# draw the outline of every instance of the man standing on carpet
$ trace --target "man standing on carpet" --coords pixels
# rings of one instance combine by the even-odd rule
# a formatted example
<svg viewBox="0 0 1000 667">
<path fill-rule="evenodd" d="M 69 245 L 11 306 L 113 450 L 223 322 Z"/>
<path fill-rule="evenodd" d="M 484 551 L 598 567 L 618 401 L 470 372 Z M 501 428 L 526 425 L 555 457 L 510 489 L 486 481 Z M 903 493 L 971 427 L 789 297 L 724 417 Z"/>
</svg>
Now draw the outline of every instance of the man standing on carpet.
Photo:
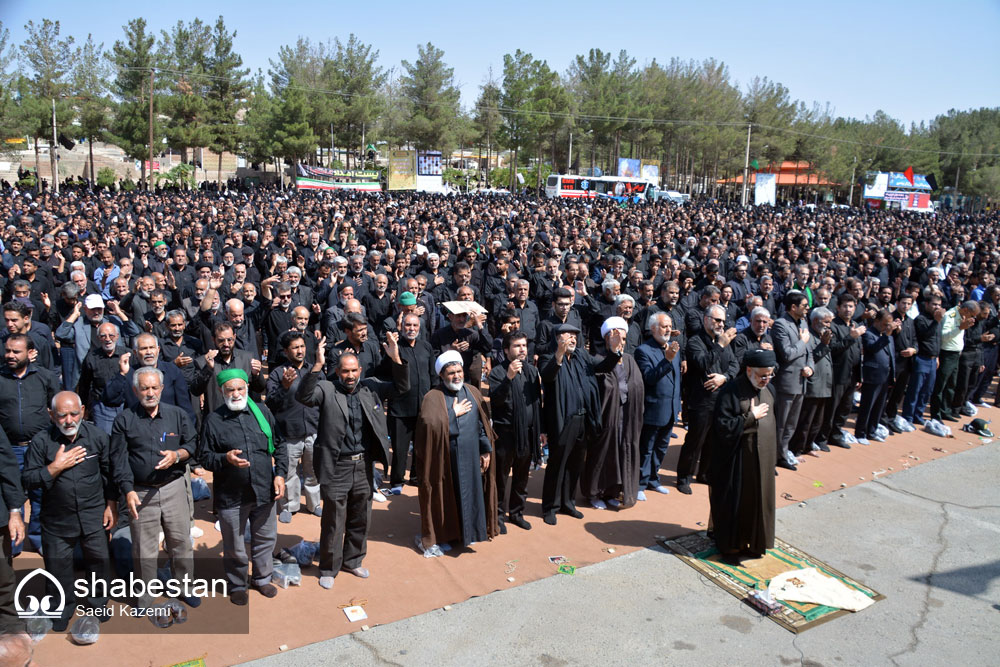
<svg viewBox="0 0 1000 667">
<path fill-rule="evenodd" d="M 747 365 L 745 373 L 723 387 L 718 398 L 710 438 L 711 455 L 710 488 L 710 501 L 715 540 L 724 562 L 737 565 L 742 557 L 762 557 L 766 550 L 774 547 L 775 497 L 774 469 L 777 456 L 777 440 L 776 425 L 772 405 L 775 399 L 768 385 L 777 364 L 774 351 L 760 350 L 747 353 L 745 360 Z"/>
<path fill-rule="evenodd" d="M 497 481 L 499 530 L 502 534 L 506 532 L 504 521 L 505 514 L 509 516 L 511 523 L 525 530 L 532 528 L 523 516 L 527 495 L 527 487 L 532 461 L 539 459 L 539 438 L 541 426 L 541 384 L 538 370 L 528 362 L 528 336 L 518 329 L 504 335 L 505 361 L 493 368 L 489 374 L 490 400 L 496 434 L 495 464 Z M 504 508 L 508 479 L 511 475 L 509 503 L 506 513 Z"/>
<path fill-rule="evenodd" d="M 240 368 L 230 368 L 219 373 L 216 380 L 222 392 L 224 405 L 205 416 L 198 458 L 214 475 L 214 505 L 223 539 L 223 562 L 232 603 L 241 606 L 248 604 L 248 558 L 244 541 L 244 526 L 249 522 L 253 575 L 249 585 L 268 599 L 278 594 L 272 582 L 272 557 L 277 535 L 275 500 L 285 496 L 285 483 L 289 462 L 284 441 L 276 437 L 276 422 L 267 406 L 259 406 L 248 396 L 249 376 Z"/>
<path fill-rule="evenodd" d="M 386 399 L 405 393 L 409 388 L 409 366 L 399 357 L 398 332 L 388 332 L 383 347 L 392 361 L 392 382 L 380 381 L 372 377 L 361 379 L 363 370 L 356 355 L 346 351 L 339 357 L 333 373 L 334 383 L 324 379 L 326 340 L 322 339 L 317 346 L 315 362 L 310 373 L 303 377 L 296 392 L 296 399 L 307 406 L 320 408 L 320 421 L 314 451 L 314 466 L 323 505 L 319 550 L 320 586 L 329 590 L 341 568 L 360 578 L 367 578 L 370 572 L 361 565 L 366 553 L 373 492 L 373 461 L 379 461 L 387 469 L 389 455 L 388 430 L 383 406 Z"/>
<path fill-rule="evenodd" d="M 464 363 L 461 353 L 450 349 L 439 356 L 435 364 L 435 370 L 441 379 L 441 385 L 429 391 L 422 402 L 414 438 L 414 447 L 421 465 L 418 490 L 421 518 L 421 547 L 426 555 L 438 555 L 433 547 L 456 541 L 465 546 L 492 538 L 499 533 L 493 452 L 494 434 L 481 394 L 474 386 L 464 383 Z"/>
<path fill-rule="evenodd" d="M 603 427 L 589 449 L 580 485 L 582 494 L 595 509 L 630 507 L 636 503 L 638 497 L 640 465 L 639 450 L 644 402 L 644 384 L 642 374 L 632 355 L 624 352 L 626 336 L 630 325 L 624 318 L 615 316 L 607 318 L 601 328 L 606 350 L 614 349 L 622 358 L 610 371 L 596 375 L 600 392 Z M 617 333 L 620 344 L 615 348 L 609 347 L 612 333 Z"/>
<path fill-rule="evenodd" d="M 589 444 L 602 429 L 600 402 L 596 374 L 611 371 L 621 358 L 623 336 L 621 331 L 611 331 L 609 353 L 604 357 L 594 357 L 578 346 L 580 329 L 574 325 L 566 323 L 553 328 L 555 345 L 540 357 L 538 366 L 544 385 L 543 411 L 548 438 L 549 456 L 543 484 L 542 503 L 543 519 L 547 525 L 555 525 L 557 511 L 578 519 L 583 519 L 583 514 L 576 509 L 575 494 Z"/>
</svg>

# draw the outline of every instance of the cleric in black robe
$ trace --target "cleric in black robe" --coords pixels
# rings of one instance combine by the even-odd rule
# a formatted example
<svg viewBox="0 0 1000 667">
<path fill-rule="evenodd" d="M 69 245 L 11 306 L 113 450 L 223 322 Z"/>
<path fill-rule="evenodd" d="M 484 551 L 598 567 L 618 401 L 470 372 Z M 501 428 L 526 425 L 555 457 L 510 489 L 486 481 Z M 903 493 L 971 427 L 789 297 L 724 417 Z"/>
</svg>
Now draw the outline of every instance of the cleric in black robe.
<svg viewBox="0 0 1000 667">
<path fill-rule="evenodd" d="M 723 387 L 718 398 L 709 443 L 712 450 L 710 481 L 711 516 L 716 544 L 725 561 L 738 564 L 740 557 L 759 557 L 774 546 L 775 497 L 774 470 L 777 454 L 776 429 L 773 408 L 773 394 L 767 386 L 776 365 L 775 354 L 767 349 L 746 354 L 747 369 L 734 380 Z"/>
<path fill-rule="evenodd" d="M 624 353 L 617 364 L 610 371 L 596 375 L 600 394 L 602 428 L 591 442 L 580 484 L 581 494 L 597 509 L 630 507 L 637 502 L 640 472 L 639 446 L 643 420 L 645 386 L 641 372 L 632 354 Z M 615 316 L 607 319 L 601 329 L 606 348 L 613 332 L 617 331 L 626 342 L 630 324 L 623 318 Z"/>
</svg>

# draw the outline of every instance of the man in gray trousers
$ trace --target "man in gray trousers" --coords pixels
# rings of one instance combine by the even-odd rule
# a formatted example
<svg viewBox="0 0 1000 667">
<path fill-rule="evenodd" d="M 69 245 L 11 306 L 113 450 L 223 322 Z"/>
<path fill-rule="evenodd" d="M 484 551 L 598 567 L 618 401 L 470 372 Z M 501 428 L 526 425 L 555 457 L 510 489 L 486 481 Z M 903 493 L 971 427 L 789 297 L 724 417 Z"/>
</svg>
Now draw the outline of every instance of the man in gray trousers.
<svg viewBox="0 0 1000 667">
<path fill-rule="evenodd" d="M 806 380 L 812 373 L 808 343 L 811 336 L 804 324 L 804 318 L 808 309 L 808 299 L 804 293 L 790 290 L 784 298 L 785 314 L 775 321 L 770 331 L 778 364 L 773 384 L 776 394 L 774 403 L 778 445 L 777 466 L 796 471 L 797 458 L 789 451 L 789 444 L 796 428 L 804 397 Z"/>
</svg>

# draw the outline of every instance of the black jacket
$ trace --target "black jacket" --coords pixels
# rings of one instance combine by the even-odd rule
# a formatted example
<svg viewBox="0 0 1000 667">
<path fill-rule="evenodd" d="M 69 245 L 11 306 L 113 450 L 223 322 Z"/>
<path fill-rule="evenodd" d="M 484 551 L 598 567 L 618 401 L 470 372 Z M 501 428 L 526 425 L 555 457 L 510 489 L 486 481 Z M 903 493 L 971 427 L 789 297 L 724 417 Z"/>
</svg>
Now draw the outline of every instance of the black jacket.
<svg viewBox="0 0 1000 667">
<path fill-rule="evenodd" d="M 859 376 L 859 363 L 861 358 L 862 348 L 861 338 L 851 338 L 850 328 L 856 324 L 854 322 L 846 323 L 837 316 L 833 320 L 831 325 L 832 333 L 832 338 L 829 346 L 833 363 L 834 385 L 845 385 L 857 383 Z"/>
<path fill-rule="evenodd" d="M 3 429 L 0 429 L 0 527 L 7 526 L 10 511 L 21 508 L 26 500 L 21 484 L 21 477 L 17 460 L 10 443 Z"/>
<path fill-rule="evenodd" d="M 347 404 L 346 398 L 330 381 L 322 379 L 319 373 L 310 372 L 303 377 L 295 395 L 297 400 L 306 405 L 320 408 L 320 421 L 317 440 L 314 447 L 314 467 L 320 486 L 333 484 L 335 466 L 340 456 L 341 447 L 345 439 Z M 359 392 L 364 418 L 363 435 L 368 455 L 387 466 L 389 453 L 388 432 L 384 407 L 385 400 L 406 392 L 409 388 L 409 372 L 407 363 L 404 359 L 402 365 L 392 364 L 393 382 L 385 382 L 371 377 L 361 379 L 355 391 Z"/>
</svg>

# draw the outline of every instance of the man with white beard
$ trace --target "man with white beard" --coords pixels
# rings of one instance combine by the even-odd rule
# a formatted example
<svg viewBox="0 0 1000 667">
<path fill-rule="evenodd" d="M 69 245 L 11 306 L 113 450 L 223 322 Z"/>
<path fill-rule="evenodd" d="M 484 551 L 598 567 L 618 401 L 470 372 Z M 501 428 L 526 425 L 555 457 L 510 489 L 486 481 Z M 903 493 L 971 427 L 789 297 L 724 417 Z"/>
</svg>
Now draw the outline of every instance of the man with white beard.
<svg viewBox="0 0 1000 667">
<path fill-rule="evenodd" d="M 266 405 L 258 405 L 248 397 L 249 377 L 242 369 L 232 368 L 220 372 L 216 379 L 223 396 L 224 404 L 205 417 L 198 459 L 214 474 L 214 502 L 223 540 L 224 568 L 229 585 L 230 602 L 240 606 L 248 604 L 248 564 L 243 528 L 249 520 L 253 574 L 249 581 L 250 586 L 269 599 L 277 595 L 277 589 L 272 583 L 272 556 L 277 536 L 276 499 L 284 496 L 286 476 L 289 464 L 284 441 L 275 437 L 276 427 L 274 417 Z"/>
<path fill-rule="evenodd" d="M 73 553 L 77 546 L 81 548 L 88 581 L 92 578 L 107 581 L 111 575 L 107 536 L 105 532 L 113 527 L 117 520 L 117 493 L 112 477 L 109 435 L 91 423 L 83 421 L 84 409 L 79 396 L 73 392 L 64 391 L 55 395 L 48 412 L 52 425 L 34 436 L 27 450 L 22 478 L 26 489 L 40 489 L 42 493 L 42 550 L 46 569 L 58 580 L 67 597 L 62 618 L 52 624 L 56 631 L 64 630 L 78 605 L 91 610 L 104 608 L 108 597 L 96 597 L 78 601 L 74 599 Z M 53 584 L 47 581 L 47 594 L 59 596 Z"/>
</svg>

